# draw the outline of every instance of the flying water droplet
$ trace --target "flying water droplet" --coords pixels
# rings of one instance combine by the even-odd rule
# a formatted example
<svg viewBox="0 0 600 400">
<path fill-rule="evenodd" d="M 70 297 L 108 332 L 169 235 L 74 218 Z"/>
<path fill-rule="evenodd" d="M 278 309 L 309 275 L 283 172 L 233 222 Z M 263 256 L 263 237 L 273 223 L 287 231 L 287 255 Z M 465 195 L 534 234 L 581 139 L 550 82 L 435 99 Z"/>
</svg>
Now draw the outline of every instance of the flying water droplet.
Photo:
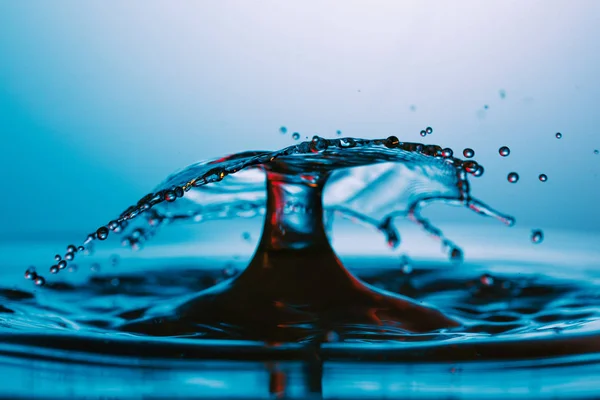
<svg viewBox="0 0 600 400">
<path fill-rule="evenodd" d="M 109 231 L 107 227 L 99 227 L 96 233 L 98 239 L 101 240 L 106 240 L 108 236 Z"/>
<path fill-rule="evenodd" d="M 463 258 L 463 254 L 462 250 L 456 247 L 452 247 L 454 248 L 451 248 L 449 255 L 451 261 L 458 263 L 462 262 Z"/>
<path fill-rule="evenodd" d="M 400 260 L 400 271 L 405 275 L 409 275 L 413 272 L 413 268 L 408 257 L 404 255 L 403 255 Z"/>
<path fill-rule="evenodd" d="M 300 134 L 298 132 L 294 132 L 292 135 L 292 138 L 295 140 L 299 140 L 300 138 Z"/>
<path fill-rule="evenodd" d="M 421 130 L 420 132 L 420 136 L 425 137 L 427 134 L 428 133 L 424 130 Z"/>
<path fill-rule="evenodd" d="M 502 89 L 500 90 L 499 91 L 499 95 L 501 99 L 505 99 L 506 97 L 506 91 Z"/>
<path fill-rule="evenodd" d="M 544 239 L 544 235 L 542 230 L 533 230 L 531 235 L 531 239 L 532 243 L 537 244 L 538 244 L 542 243 Z"/>
<path fill-rule="evenodd" d="M 68 261 L 72 261 L 74 258 L 74 253 L 69 253 L 65 254 L 65 255 L 64 259 Z"/>
<path fill-rule="evenodd" d="M 72 253 L 76 252 L 77 249 L 76 246 L 71 244 L 72 245 L 67 246 L 67 253 Z"/>
<path fill-rule="evenodd" d="M 337 130 L 336 133 L 338 136 L 342 134 L 342 131 L 341 130 Z"/>
<path fill-rule="evenodd" d="M 67 262 L 65 260 L 61 260 L 58 264 L 57 266 L 59 269 L 63 269 L 67 266 Z"/>
<path fill-rule="evenodd" d="M 45 279 L 43 277 L 39 276 L 36 279 L 35 277 L 35 281 L 34 281 L 37 286 L 41 286 L 45 285 Z"/>
<path fill-rule="evenodd" d="M 57 254 L 57 255 L 54 256 L 54 260 L 57 262 L 61 261 L 62 257 L 61 256 Z"/>
<path fill-rule="evenodd" d="M 540 174 L 539 177 L 538 177 L 541 182 L 546 182 L 548 178 L 546 174 Z"/>
<path fill-rule="evenodd" d="M 26 271 L 24 277 L 25 275 L 25 279 L 29 279 L 33 280 L 33 279 L 37 278 L 36 268 L 34 266 L 30 266 Z"/>
<path fill-rule="evenodd" d="M 555 136 L 557 139 L 561 139 L 563 135 L 561 134 L 563 133 L 557 132 L 555 135 Z"/>
<path fill-rule="evenodd" d="M 506 157 L 510 155 L 510 148 L 506 146 L 502 146 L 499 150 L 499 154 L 503 157 Z"/>
<path fill-rule="evenodd" d="M 50 267 L 49 271 L 51 274 L 55 274 L 58 273 L 59 269 L 57 265 L 54 265 Z"/>
<path fill-rule="evenodd" d="M 467 158 L 470 158 L 474 157 L 475 153 L 473 149 L 469 148 L 467 148 L 463 150 L 463 156 Z"/>
<path fill-rule="evenodd" d="M 596 149 L 594 150 L 594 154 L 598 155 L 599 153 L 600 155 L 600 150 Z"/>
<path fill-rule="evenodd" d="M 279 132 L 282 134 L 286 134 L 287 132 L 287 128 L 285 126 L 281 126 L 279 129 Z"/>
<path fill-rule="evenodd" d="M 431 127 L 427 127 L 425 130 L 427 134 L 432 134 L 433 130 Z"/>
<path fill-rule="evenodd" d="M 512 172 L 508 174 L 507 179 L 510 183 L 514 183 L 518 182 L 519 178 L 519 176 L 516 172 Z"/>
<path fill-rule="evenodd" d="M 442 157 L 447 158 L 451 158 L 453 156 L 453 152 L 452 149 L 448 148 L 446 148 L 442 150 Z"/>
</svg>

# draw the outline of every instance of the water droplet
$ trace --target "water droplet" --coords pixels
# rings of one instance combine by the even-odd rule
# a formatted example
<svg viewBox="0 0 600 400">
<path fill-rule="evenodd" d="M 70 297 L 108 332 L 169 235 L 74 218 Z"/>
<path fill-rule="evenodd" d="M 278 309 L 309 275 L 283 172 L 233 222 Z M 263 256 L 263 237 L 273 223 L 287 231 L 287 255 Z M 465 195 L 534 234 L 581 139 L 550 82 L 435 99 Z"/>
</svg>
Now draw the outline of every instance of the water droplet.
<svg viewBox="0 0 600 400">
<path fill-rule="evenodd" d="M 451 158 L 453 155 L 453 150 L 449 148 L 446 148 L 442 150 L 442 156 L 445 158 Z"/>
<path fill-rule="evenodd" d="M 118 221 L 114 220 L 109 222 L 108 227 L 110 230 L 115 231 L 119 228 L 119 224 Z"/>
<path fill-rule="evenodd" d="M 594 154 L 598 155 L 599 153 L 600 155 L 600 150 L 596 149 L 594 150 Z"/>
<path fill-rule="evenodd" d="M 425 137 L 427 134 L 428 133 L 424 130 L 421 130 L 420 132 L 420 136 Z"/>
<path fill-rule="evenodd" d="M 462 262 L 463 258 L 463 254 L 462 250 L 456 247 L 454 247 L 450 250 L 450 254 L 449 254 L 451 261 L 456 262 Z"/>
<path fill-rule="evenodd" d="M 535 244 L 543 243 L 541 242 L 544 240 L 544 236 L 543 231 L 539 230 L 533 230 L 531 236 L 531 241 Z"/>
<path fill-rule="evenodd" d="M 174 191 L 172 190 L 166 190 L 164 193 L 164 197 L 165 201 L 170 202 L 171 202 L 175 201 L 177 197 Z"/>
<path fill-rule="evenodd" d="M 431 127 L 427 127 L 425 130 L 427 134 L 432 134 L 433 130 Z"/>
<path fill-rule="evenodd" d="M 283 134 L 287 133 L 287 128 L 285 126 L 281 126 L 279 129 L 280 133 Z"/>
<path fill-rule="evenodd" d="M 410 111 L 414 111 L 412 112 L 416 111 L 417 108 L 416 105 L 410 105 L 410 108 L 409 106 Z"/>
<path fill-rule="evenodd" d="M 467 158 L 470 158 L 474 157 L 475 153 L 473 149 L 469 148 L 467 148 L 463 150 L 463 156 Z"/>
<path fill-rule="evenodd" d="M 478 177 L 482 176 L 484 174 L 485 170 L 483 166 L 479 165 L 478 165 L 476 169 L 472 174 L 473 176 Z"/>
<path fill-rule="evenodd" d="M 116 287 L 119 286 L 120 282 L 121 281 L 117 278 L 112 278 L 110 282 L 112 286 Z"/>
<path fill-rule="evenodd" d="M 242 235 L 243 240 L 248 241 L 252 240 L 251 239 L 251 234 L 248 232 L 244 232 Z"/>
<path fill-rule="evenodd" d="M 489 109 L 489 105 L 485 104 L 487 105 L 484 105 L 484 109 L 487 109 L 485 110 Z"/>
<path fill-rule="evenodd" d="M 506 91 L 502 89 L 499 91 L 499 95 L 501 99 L 505 99 L 506 97 Z"/>
<path fill-rule="evenodd" d="M 25 276 L 26 279 L 35 279 L 37 276 L 36 269 L 34 266 L 30 266 L 26 271 L 24 276 Z"/>
<path fill-rule="evenodd" d="M 76 272 L 77 270 L 77 265 L 75 264 L 69 264 L 69 266 L 67 270 L 70 272 Z"/>
<path fill-rule="evenodd" d="M 342 131 L 341 130 L 337 130 L 336 133 L 337 135 L 341 135 L 342 133 Z"/>
<path fill-rule="evenodd" d="M 57 267 L 60 269 L 64 269 L 67 265 L 67 261 L 63 260 L 62 260 L 58 263 Z"/>
<path fill-rule="evenodd" d="M 65 260 L 70 261 L 74 259 L 74 253 L 67 253 L 64 258 Z"/>
<path fill-rule="evenodd" d="M 298 132 L 294 132 L 292 135 L 292 138 L 295 140 L 299 140 L 300 138 L 300 134 Z"/>
<path fill-rule="evenodd" d="M 77 249 L 76 246 L 75 246 L 71 244 L 72 245 L 67 246 L 67 253 L 72 253 L 76 252 Z"/>
<path fill-rule="evenodd" d="M 97 230 L 96 234 L 99 240 L 106 240 L 108 236 L 109 231 L 107 227 L 101 227 Z"/>
<path fill-rule="evenodd" d="M 90 267 L 90 270 L 95 273 L 100 271 L 101 267 L 99 263 L 92 263 Z"/>
<path fill-rule="evenodd" d="M 54 256 L 55 261 L 57 261 L 57 262 L 61 260 L 62 258 L 61 256 L 57 254 L 57 255 Z"/>
<path fill-rule="evenodd" d="M 506 156 L 510 155 L 510 148 L 506 146 L 502 146 L 499 150 L 499 154 L 503 157 L 508 157 Z"/>
<path fill-rule="evenodd" d="M 45 283 L 45 279 L 43 277 L 39 276 L 35 279 L 35 284 L 38 286 L 43 286 Z"/>
<path fill-rule="evenodd" d="M 541 182 L 546 182 L 548 178 L 546 174 L 540 174 L 539 177 L 538 177 Z"/>
<path fill-rule="evenodd" d="M 408 257 L 406 256 L 402 256 L 400 260 L 400 268 L 401 272 L 405 275 L 408 275 L 412 273 L 413 269 L 413 268 Z"/>
<path fill-rule="evenodd" d="M 480 277 L 480 281 L 482 285 L 488 287 L 493 286 L 494 282 L 494 278 L 490 275 L 488 274 L 484 274 Z"/>
<path fill-rule="evenodd" d="M 79 251 L 77 252 L 83 252 L 84 248 L 83 246 L 78 246 L 77 250 Z"/>
<path fill-rule="evenodd" d="M 57 265 L 52 265 L 54 266 L 51 266 L 49 270 L 51 274 L 55 274 L 58 273 L 59 269 Z"/>
<path fill-rule="evenodd" d="M 399 139 L 395 136 L 389 136 L 385 141 L 384 143 L 386 147 L 391 148 L 398 146 L 399 142 Z"/>
<path fill-rule="evenodd" d="M 334 331 L 330 331 L 326 333 L 325 338 L 326 342 L 337 342 L 340 340 L 340 336 Z"/>
<path fill-rule="evenodd" d="M 562 133 L 558 132 L 555 134 L 555 136 L 557 139 L 561 139 L 562 137 Z"/>
<path fill-rule="evenodd" d="M 519 176 L 516 172 L 512 172 L 508 174 L 507 178 L 510 183 L 515 183 L 519 180 Z"/>
<path fill-rule="evenodd" d="M 179 198 L 183 197 L 184 193 L 184 192 L 183 188 L 178 186 L 178 187 L 175 188 L 174 191 L 176 197 Z"/>
</svg>

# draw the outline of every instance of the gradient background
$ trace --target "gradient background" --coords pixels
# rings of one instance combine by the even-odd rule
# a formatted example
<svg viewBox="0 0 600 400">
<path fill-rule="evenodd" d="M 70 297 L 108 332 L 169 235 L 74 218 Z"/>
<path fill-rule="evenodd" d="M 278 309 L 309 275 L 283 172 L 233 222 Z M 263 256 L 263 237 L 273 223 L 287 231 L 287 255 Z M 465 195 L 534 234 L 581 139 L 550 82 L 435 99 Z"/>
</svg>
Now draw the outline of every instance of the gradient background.
<svg viewBox="0 0 600 400">
<path fill-rule="evenodd" d="M 521 226 L 600 232 L 599 156 L 592 151 L 600 146 L 599 126 L 600 72 L 600 1 L 304 1 L 223 0 L 219 1 L 140 2 L 68 1 L 0 1 L 0 166 L 2 182 L 0 201 L 0 235 L 6 239 L 38 236 L 58 231 L 84 235 L 110 219 L 147 192 L 172 171 L 198 160 L 249 149 L 275 149 L 292 143 L 291 132 L 330 137 L 342 129 L 344 136 L 383 137 L 394 134 L 404 141 L 422 141 L 418 131 L 429 125 L 435 129 L 427 141 L 460 150 L 471 145 L 486 168 L 485 176 L 473 184 L 475 195 L 516 216 Z M 466 211 L 452 209 L 439 217 L 449 222 L 472 218 Z M 519 171 L 522 180 L 514 186 L 505 181 L 509 171 Z M 502 145 L 511 146 L 512 155 L 503 160 L 496 151 Z M 536 179 L 542 171 L 550 177 L 544 185 Z M 287 136 L 277 132 L 281 125 L 288 127 Z M 558 130 L 565 136 L 560 141 L 554 138 Z"/>
</svg>

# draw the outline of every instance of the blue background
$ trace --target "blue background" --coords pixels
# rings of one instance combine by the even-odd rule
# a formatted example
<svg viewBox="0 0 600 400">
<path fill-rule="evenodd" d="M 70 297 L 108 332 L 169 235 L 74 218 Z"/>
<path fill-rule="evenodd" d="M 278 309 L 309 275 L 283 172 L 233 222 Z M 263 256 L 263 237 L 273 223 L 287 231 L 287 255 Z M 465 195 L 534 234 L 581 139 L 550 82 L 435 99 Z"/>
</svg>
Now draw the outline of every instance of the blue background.
<svg viewBox="0 0 600 400">
<path fill-rule="evenodd" d="M 600 223 L 599 156 L 592 151 L 600 146 L 598 101 L 600 97 L 600 1 L 301 1 L 221 1 L 157 2 L 0 1 L 0 166 L 2 182 L 0 201 L 0 235 L 5 238 L 42 237 L 57 231 L 87 234 L 148 192 L 170 172 L 198 160 L 248 149 L 275 149 L 292 143 L 291 132 L 332 137 L 339 128 L 345 136 L 384 137 L 394 133 L 404 141 L 422 141 L 418 131 L 429 125 L 435 129 L 427 141 L 460 150 L 468 145 L 476 149 L 476 158 L 486 166 L 486 175 L 474 183 L 474 194 L 513 215 L 525 226 L 598 232 Z M 470 218 L 466 211 L 452 209 L 439 217 L 458 222 Z M 506 182 L 506 174 L 514 169 L 522 175 L 516 186 Z M 502 145 L 511 146 L 512 155 L 503 160 L 496 151 Z M 550 178 L 545 184 L 536 179 L 542 171 Z M 288 135 L 278 133 L 281 125 L 288 127 Z M 558 130 L 565 136 L 559 141 L 553 136 Z"/>
</svg>

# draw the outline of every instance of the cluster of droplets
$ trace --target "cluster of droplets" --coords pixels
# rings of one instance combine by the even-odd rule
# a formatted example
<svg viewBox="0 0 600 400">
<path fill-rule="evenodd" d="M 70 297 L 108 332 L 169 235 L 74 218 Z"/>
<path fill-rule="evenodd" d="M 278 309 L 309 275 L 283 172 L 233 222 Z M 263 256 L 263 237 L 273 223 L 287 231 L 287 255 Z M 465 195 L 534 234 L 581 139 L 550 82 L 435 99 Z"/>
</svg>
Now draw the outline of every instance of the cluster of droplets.
<svg viewBox="0 0 600 400">
<path fill-rule="evenodd" d="M 406 152 L 415 153 L 435 158 L 453 166 L 457 175 L 457 185 L 460 195 L 460 199 L 443 199 L 448 203 L 457 203 L 483 215 L 494 217 L 510 226 L 514 225 L 514 219 L 498 213 L 470 196 L 470 186 L 467 176 L 479 177 L 483 175 L 485 168 L 473 160 L 462 160 L 454 157 L 452 149 L 438 146 L 407 142 L 400 142 L 396 136 L 374 140 L 346 138 L 328 139 L 314 136 L 312 140 L 269 153 L 265 153 L 222 167 L 217 166 L 202 174 L 181 184 L 146 195 L 135 204 L 126 209 L 119 217 L 89 234 L 81 246 L 69 245 L 64 256 L 55 258 L 56 264 L 50 267 L 50 272 L 55 274 L 65 269 L 78 253 L 87 253 L 95 240 L 105 241 L 111 232 L 119 233 L 125 230 L 129 221 L 143 213 L 147 213 L 149 226 L 158 226 L 166 219 L 192 219 L 197 222 L 203 219 L 202 215 L 184 215 L 177 217 L 165 217 L 151 209 L 162 202 L 173 202 L 184 196 L 186 192 L 193 188 L 220 181 L 226 176 L 246 168 L 266 164 L 278 158 L 295 154 L 321 153 L 332 147 L 343 149 L 358 147 L 383 146 L 389 149 L 398 149 Z M 393 224 L 393 218 L 406 217 L 414 222 L 434 237 L 440 240 L 450 259 L 457 262 L 462 261 L 463 251 L 452 242 L 443 236 L 441 231 L 420 215 L 420 209 L 431 201 L 440 199 L 432 198 L 417 202 L 406 211 L 393 213 L 381 222 L 367 221 L 385 234 L 390 247 L 395 248 L 400 244 L 400 237 Z M 139 248 L 142 242 L 150 237 L 153 231 L 136 228 L 124 238 L 123 243 L 134 249 Z M 45 282 L 42 276 L 31 274 L 26 275 L 42 286 Z M 462 153 L 472 157 L 475 151 L 466 148 Z M 430 134 L 433 130 L 429 127 L 424 130 L 425 134 Z M 342 214 L 347 212 L 340 209 Z"/>
<path fill-rule="evenodd" d="M 426 135 L 432 134 L 433 130 L 431 127 L 428 127 L 420 131 L 420 136 L 423 137 L 428 136 Z"/>
</svg>

